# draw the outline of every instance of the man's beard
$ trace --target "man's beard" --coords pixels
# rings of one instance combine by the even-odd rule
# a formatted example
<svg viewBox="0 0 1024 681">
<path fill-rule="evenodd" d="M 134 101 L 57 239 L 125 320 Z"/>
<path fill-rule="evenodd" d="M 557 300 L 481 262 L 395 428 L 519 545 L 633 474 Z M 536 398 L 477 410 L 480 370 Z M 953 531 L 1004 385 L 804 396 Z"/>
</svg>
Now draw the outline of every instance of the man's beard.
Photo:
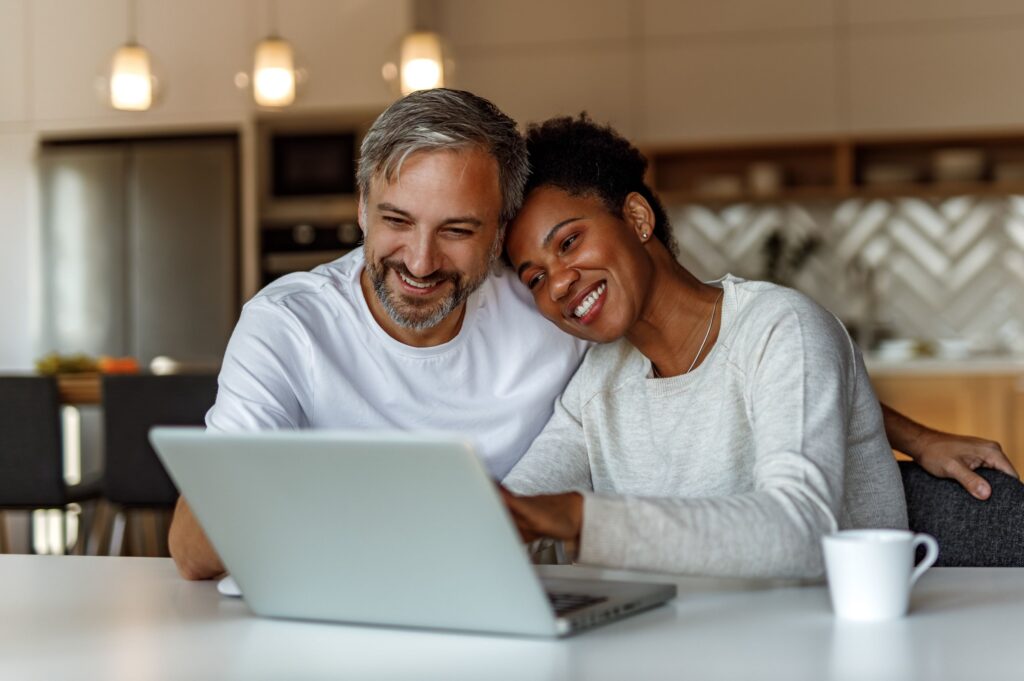
<svg viewBox="0 0 1024 681">
<path fill-rule="evenodd" d="M 429 279 L 432 285 L 451 282 L 451 292 L 439 301 L 420 300 L 391 290 L 386 283 L 386 277 L 389 269 L 414 280 L 418 280 L 401 261 L 384 259 L 378 263 L 366 258 L 366 270 L 375 293 L 382 306 L 390 318 L 399 325 L 410 330 L 421 331 L 435 327 L 451 314 L 481 285 L 488 275 L 489 268 L 484 268 L 478 277 L 470 279 L 463 273 L 453 271 L 437 270 Z"/>
</svg>

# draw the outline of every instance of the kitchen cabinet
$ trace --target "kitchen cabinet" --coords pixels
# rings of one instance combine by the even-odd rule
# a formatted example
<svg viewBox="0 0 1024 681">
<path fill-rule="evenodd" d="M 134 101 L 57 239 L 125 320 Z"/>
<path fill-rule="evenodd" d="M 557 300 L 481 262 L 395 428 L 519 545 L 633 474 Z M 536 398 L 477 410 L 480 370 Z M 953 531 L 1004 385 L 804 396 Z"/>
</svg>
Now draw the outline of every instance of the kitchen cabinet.
<svg viewBox="0 0 1024 681">
<path fill-rule="evenodd" d="M 648 181 L 666 201 L 673 203 L 703 202 L 720 203 L 793 200 L 923 196 L 998 195 L 1024 193 L 1024 130 L 991 130 L 975 130 L 925 134 L 834 136 L 764 139 L 756 141 L 716 142 L 648 147 L 644 150 L 650 161 Z M 767 181 L 757 178 L 767 173 Z"/>
<path fill-rule="evenodd" d="M 869 373 L 879 400 L 917 421 L 936 429 L 997 440 L 1017 469 L 1024 472 L 1024 372 L 962 373 L 903 372 L 876 371 Z"/>
</svg>

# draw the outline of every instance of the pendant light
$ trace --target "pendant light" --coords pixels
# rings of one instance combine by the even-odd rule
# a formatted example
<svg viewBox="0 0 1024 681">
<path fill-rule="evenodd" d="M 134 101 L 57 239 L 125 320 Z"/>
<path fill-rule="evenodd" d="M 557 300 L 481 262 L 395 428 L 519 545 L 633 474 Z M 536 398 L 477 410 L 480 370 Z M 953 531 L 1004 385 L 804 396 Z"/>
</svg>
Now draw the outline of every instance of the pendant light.
<svg viewBox="0 0 1024 681">
<path fill-rule="evenodd" d="M 109 95 L 109 103 L 115 109 L 127 111 L 146 111 L 153 105 L 156 94 L 157 80 L 154 75 L 149 52 L 136 41 L 137 21 L 136 0 L 128 0 L 128 41 L 116 51 L 112 59 L 108 81 Z"/>
<path fill-rule="evenodd" d="M 258 44 L 255 53 L 253 71 L 253 96 L 259 106 L 277 108 L 287 107 L 295 101 L 297 76 L 294 52 L 290 43 L 278 36 L 276 32 L 276 2 L 271 1 L 268 7 L 270 18 L 270 35 Z"/>
<path fill-rule="evenodd" d="M 414 2 L 414 30 L 403 37 L 396 60 L 385 64 L 382 70 L 384 79 L 396 85 L 403 96 L 416 91 L 451 86 L 451 77 L 453 66 L 450 51 L 439 33 L 428 28 L 435 24 L 432 3 Z"/>
<path fill-rule="evenodd" d="M 445 83 L 445 71 L 441 38 L 437 33 L 429 31 L 416 31 L 405 36 L 401 46 L 400 75 L 400 89 L 404 96 L 416 91 L 444 87 Z"/>
</svg>

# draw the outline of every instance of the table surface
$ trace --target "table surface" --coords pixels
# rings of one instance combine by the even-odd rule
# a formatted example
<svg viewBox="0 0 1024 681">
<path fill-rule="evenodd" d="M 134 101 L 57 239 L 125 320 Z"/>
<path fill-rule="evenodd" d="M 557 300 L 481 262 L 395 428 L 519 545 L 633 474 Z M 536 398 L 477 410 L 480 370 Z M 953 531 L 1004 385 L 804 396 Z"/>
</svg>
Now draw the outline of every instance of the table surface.
<svg viewBox="0 0 1024 681">
<path fill-rule="evenodd" d="M 701 578 L 675 578 L 680 596 L 668 605 L 564 640 L 546 640 L 264 619 L 252 615 L 241 600 L 220 597 L 213 582 L 189 583 L 179 578 L 169 559 L 26 556 L 0 555 L 0 679 L 304 679 L 308 678 L 395 679 L 731 679 L 842 680 L 1024 678 L 1020 627 L 1024 617 L 1024 569 L 931 569 L 916 585 L 909 618 L 883 624 L 852 624 L 834 620 L 824 585 Z M 573 574 L 619 576 L 624 573 L 563 567 Z"/>
</svg>

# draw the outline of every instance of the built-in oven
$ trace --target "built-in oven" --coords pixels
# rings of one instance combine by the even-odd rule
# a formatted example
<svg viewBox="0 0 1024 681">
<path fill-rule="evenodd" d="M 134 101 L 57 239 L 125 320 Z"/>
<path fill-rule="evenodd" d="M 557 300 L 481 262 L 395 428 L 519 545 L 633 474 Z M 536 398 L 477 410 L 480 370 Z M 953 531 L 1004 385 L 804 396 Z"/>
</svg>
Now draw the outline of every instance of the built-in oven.
<svg viewBox="0 0 1024 681">
<path fill-rule="evenodd" d="M 339 257 L 359 244 L 362 237 L 357 223 L 358 193 L 355 175 L 359 146 L 365 133 L 378 112 L 362 111 L 312 117 L 273 116 L 257 121 L 260 246 L 260 275 L 262 286 L 289 272 L 306 270 Z"/>
</svg>

